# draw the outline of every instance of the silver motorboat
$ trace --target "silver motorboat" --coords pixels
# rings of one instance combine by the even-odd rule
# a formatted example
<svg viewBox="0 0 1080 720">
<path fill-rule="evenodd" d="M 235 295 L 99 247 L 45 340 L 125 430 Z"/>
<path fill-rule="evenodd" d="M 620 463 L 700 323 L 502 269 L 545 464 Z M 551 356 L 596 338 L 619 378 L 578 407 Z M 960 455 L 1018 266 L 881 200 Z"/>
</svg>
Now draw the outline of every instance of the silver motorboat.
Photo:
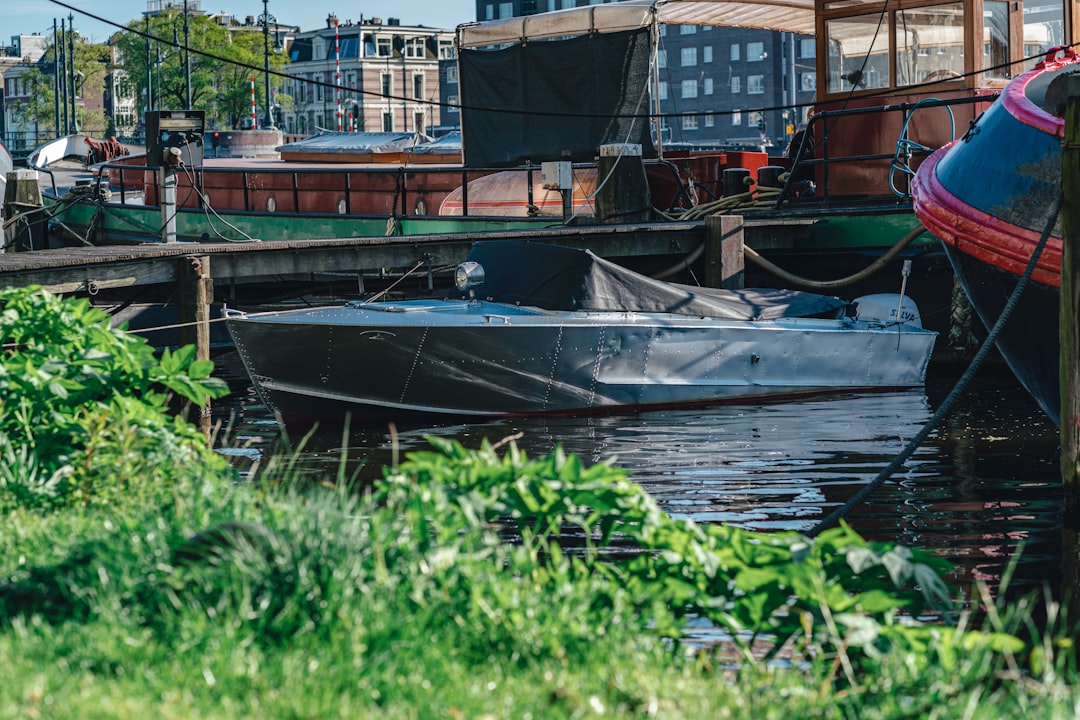
<svg viewBox="0 0 1080 720">
<path fill-rule="evenodd" d="M 467 261 L 455 270 L 455 288 L 446 298 L 344 303 L 338 306 L 265 313 L 226 311 L 227 325 L 261 400 L 284 417 L 342 415 L 389 418 L 415 413 L 487 416 L 591 412 L 752 400 L 874 388 L 921 386 L 937 334 L 921 327 L 915 302 L 900 295 L 874 295 L 850 303 L 838 298 L 788 290 L 720 290 L 667 283 L 638 274 L 586 251 L 531 242 L 489 241 L 476 243 Z"/>
</svg>

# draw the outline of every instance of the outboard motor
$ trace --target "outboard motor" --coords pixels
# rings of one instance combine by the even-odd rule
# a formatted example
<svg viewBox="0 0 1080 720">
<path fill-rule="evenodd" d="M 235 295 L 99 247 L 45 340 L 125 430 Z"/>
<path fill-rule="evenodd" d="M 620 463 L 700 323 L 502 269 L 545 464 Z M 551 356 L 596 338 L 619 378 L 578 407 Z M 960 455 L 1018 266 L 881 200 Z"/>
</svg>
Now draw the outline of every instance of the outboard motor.
<svg viewBox="0 0 1080 720">
<path fill-rule="evenodd" d="M 855 299 L 856 315 L 858 320 L 872 324 L 885 326 L 899 323 L 905 325 L 917 328 L 922 328 L 920 312 L 914 300 L 909 297 L 890 293 L 884 293 L 864 296 Z"/>
</svg>

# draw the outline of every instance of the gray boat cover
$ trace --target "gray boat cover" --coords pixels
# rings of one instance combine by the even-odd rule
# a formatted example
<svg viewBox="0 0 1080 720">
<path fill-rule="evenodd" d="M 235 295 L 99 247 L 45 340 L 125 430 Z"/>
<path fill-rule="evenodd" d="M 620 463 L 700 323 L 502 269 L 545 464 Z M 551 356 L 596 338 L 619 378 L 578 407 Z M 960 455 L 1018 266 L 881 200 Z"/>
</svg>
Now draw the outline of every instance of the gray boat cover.
<svg viewBox="0 0 1080 720">
<path fill-rule="evenodd" d="M 384 132 L 337 132 L 324 130 L 304 139 L 277 147 L 278 151 L 308 152 L 315 151 L 323 153 L 354 153 L 361 152 L 378 153 L 405 152 L 418 145 L 431 142 L 433 138 L 422 133 L 408 132 L 404 133 Z"/>
<path fill-rule="evenodd" d="M 484 266 L 485 283 L 475 290 L 476 297 L 489 301 L 561 311 L 586 310 L 664 313 L 741 320 L 764 320 L 785 317 L 840 317 L 849 303 L 839 298 L 798 291 L 769 289 L 728 290 L 696 287 L 664 282 L 637 273 L 597 256 L 590 251 L 531 242 L 506 240 L 478 242 L 473 246 L 468 259 Z M 463 299 L 465 295 L 454 289 L 450 297 Z"/>
</svg>

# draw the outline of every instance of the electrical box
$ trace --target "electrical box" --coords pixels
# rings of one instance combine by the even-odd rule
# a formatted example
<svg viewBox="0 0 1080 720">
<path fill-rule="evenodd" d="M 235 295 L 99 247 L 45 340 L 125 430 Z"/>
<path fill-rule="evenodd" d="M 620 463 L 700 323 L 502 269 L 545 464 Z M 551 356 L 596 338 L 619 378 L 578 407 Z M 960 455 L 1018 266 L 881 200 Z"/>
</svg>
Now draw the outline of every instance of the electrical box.
<svg viewBox="0 0 1080 720">
<path fill-rule="evenodd" d="M 169 148 L 176 148 L 180 150 L 182 164 L 189 168 L 197 168 L 203 165 L 204 151 L 205 111 L 186 110 L 182 111 L 159 110 L 144 113 L 146 132 L 147 162 L 148 166 L 162 166 L 164 152 Z"/>
<path fill-rule="evenodd" d="M 572 189 L 572 165 L 570 161 L 553 161 L 541 163 L 541 168 L 542 188 L 552 190 L 568 190 Z"/>
</svg>

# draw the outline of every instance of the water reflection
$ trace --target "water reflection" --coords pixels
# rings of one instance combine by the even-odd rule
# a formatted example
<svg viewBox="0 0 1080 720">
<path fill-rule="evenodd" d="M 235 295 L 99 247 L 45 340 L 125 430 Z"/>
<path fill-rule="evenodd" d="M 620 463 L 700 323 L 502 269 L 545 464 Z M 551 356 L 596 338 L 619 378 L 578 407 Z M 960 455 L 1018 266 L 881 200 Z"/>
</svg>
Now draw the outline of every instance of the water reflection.
<svg viewBox="0 0 1080 720">
<path fill-rule="evenodd" d="M 932 378 L 926 390 L 848 394 L 781 403 L 576 418 L 531 418 L 397 428 L 395 435 L 385 426 L 352 428 L 346 435 L 339 429 L 309 436 L 302 454 L 303 471 L 318 479 L 336 475 L 342 465 L 341 447 L 347 451 L 346 473 L 371 480 L 399 454 L 427 448 L 427 435 L 450 436 L 473 448 L 484 438 L 494 441 L 520 434 L 517 444 L 531 456 L 546 454 L 559 445 L 592 464 L 612 457 L 670 513 L 703 522 L 728 523 L 749 529 L 806 531 L 874 478 L 929 419 L 952 385 L 953 377 Z M 846 519 L 866 537 L 933 549 L 959 565 L 952 579 L 963 586 L 978 578 L 995 583 L 1013 555 L 1024 548 L 1018 572 L 1018 588 L 1058 577 L 1061 502 L 1056 429 L 1008 374 L 999 371 L 977 380 L 950 416 L 894 477 Z M 256 459 L 281 443 L 276 424 L 238 374 L 240 397 L 214 410 L 220 416 L 238 414 L 232 452 Z"/>
</svg>

